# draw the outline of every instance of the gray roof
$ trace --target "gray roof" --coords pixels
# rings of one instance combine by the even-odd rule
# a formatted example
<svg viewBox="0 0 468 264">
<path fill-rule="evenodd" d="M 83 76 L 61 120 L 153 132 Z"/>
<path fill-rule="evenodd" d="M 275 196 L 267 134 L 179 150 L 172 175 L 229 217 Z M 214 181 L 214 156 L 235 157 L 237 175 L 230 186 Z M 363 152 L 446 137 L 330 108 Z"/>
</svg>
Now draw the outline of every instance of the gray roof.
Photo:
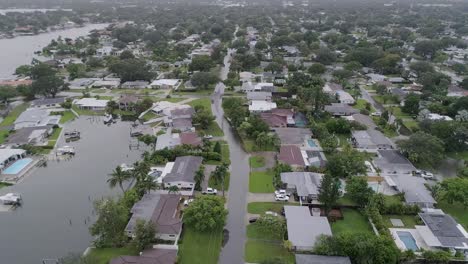
<svg viewBox="0 0 468 264">
<path fill-rule="evenodd" d="M 281 174 L 281 181 L 287 184 L 287 189 L 296 189 L 297 195 L 303 197 L 311 195 L 318 195 L 319 189 L 323 175 L 318 173 L 308 172 L 286 172 Z"/>
<path fill-rule="evenodd" d="M 9 135 L 6 141 L 8 145 L 13 145 L 36 144 L 41 142 L 36 142 L 37 139 L 40 139 L 41 135 L 42 135 L 46 133 L 51 132 L 52 128 L 51 124 L 50 126 L 28 127 L 21 128 L 15 131 L 13 134 Z"/>
<path fill-rule="evenodd" d="M 292 242 L 293 246 L 300 248 L 313 248 L 316 242 L 320 235 L 332 235 L 331 228 L 327 218 L 323 217 L 312 216 L 308 207 L 304 206 L 284 206 L 285 215 L 287 223 L 288 239 Z"/>
<path fill-rule="evenodd" d="M 247 94 L 247 99 L 250 100 L 267 100 L 271 99 L 272 95 L 272 93 L 271 92 L 257 91 L 248 91 Z"/>
<path fill-rule="evenodd" d="M 432 196 L 429 190 L 425 187 L 426 180 L 421 177 L 412 176 L 411 174 L 394 174 L 396 175 L 386 176 L 391 178 L 396 185 L 399 191 L 404 193 L 406 203 L 413 204 L 417 204 L 423 207 L 432 207 L 436 202 Z"/>
<path fill-rule="evenodd" d="M 373 159 L 373 164 L 382 170 L 382 174 L 389 173 L 394 173 L 407 174 L 417 169 L 397 150 L 378 150 L 379 157 Z"/>
<path fill-rule="evenodd" d="M 351 115 L 359 112 L 359 111 L 346 104 L 337 103 L 333 103 L 330 105 L 326 105 L 324 110 L 334 115 Z"/>
<path fill-rule="evenodd" d="M 380 132 L 376 130 L 372 129 L 367 129 L 369 130 L 360 130 L 352 131 L 352 136 L 356 143 L 359 148 L 376 148 L 384 147 L 389 148 L 393 147 L 391 141 Z"/>
<path fill-rule="evenodd" d="M 419 215 L 423 221 L 433 234 L 439 241 L 442 247 L 456 248 L 468 248 L 468 239 L 463 233 L 460 229 L 461 227 L 450 215 L 437 213 L 420 213 Z"/>
<path fill-rule="evenodd" d="M 282 144 L 291 145 L 289 144 L 296 145 L 301 145 L 303 144 L 306 137 L 310 137 L 312 134 L 309 128 L 297 128 L 287 127 L 283 128 L 277 127 L 279 128 L 274 128 L 275 133 L 277 134 L 280 139 L 281 143 Z"/>
<path fill-rule="evenodd" d="M 160 150 L 165 148 L 169 148 L 170 149 L 178 145 L 180 145 L 180 139 L 178 136 L 171 134 L 172 133 L 168 130 L 169 131 L 164 134 L 162 134 L 157 137 L 156 145 L 155 148 L 156 150 Z"/>
<path fill-rule="evenodd" d="M 54 98 L 44 98 L 33 100 L 31 103 L 32 106 L 38 106 L 47 105 L 60 104 L 64 102 L 66 98 L 64 97 L 56 97 Z"/>
<path fill-rule="evenodd" d="M 186 182 L 190 182 L 194 183 L 194 177 L 196 172 L 199 168 L 202 162 L 202 157 L 196 156 L 183 156 L 181 157 L 177 157 L 171 172 L 166 175 L 163 180 L 164 183 L 171 182 L 182 181 Z"/>
<path fill-rule="evenodd" d="M 296 264 L 351 264 L 349 257 L 337 256 L 329 256 L 315 255 L 299 254 L 295 254 L 295 256 Z"/>
</svg>

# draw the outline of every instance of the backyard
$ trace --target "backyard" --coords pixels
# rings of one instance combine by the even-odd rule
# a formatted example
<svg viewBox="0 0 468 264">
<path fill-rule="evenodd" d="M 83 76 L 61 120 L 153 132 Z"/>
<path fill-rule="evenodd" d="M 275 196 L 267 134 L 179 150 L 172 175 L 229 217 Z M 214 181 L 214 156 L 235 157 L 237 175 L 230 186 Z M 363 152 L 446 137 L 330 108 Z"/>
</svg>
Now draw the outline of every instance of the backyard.
<svg viewBox="0 0 468 264">
<path fill-rule="evenodd" d="M 345 208 L 341 209 L 344 219 L 331 223 L 332 234 L 337 235 L 343 233 L 372 233 L 372 229 L 370 224 L 367 218 L 357 210 L 355 209 Z"/>
<path fill-rule="evenodd" d="M 249 182 L 249 191 L 253 193 L 271 193 L 275 191 L 275 189 L 273 185 L 273 179 L 274 173 L 271 171 L 259 171 L 257 172 L 252 172 L 250 173 Z"/>
<path fill-rule="evenodd" d="M 192 227 L 185 226 L 183 232 L 182 242 L 179 246 L 179 251 L 178 264 L 214 264 L 218 263 L 218 259 L 222 241 L 222 230 L 217 230 L 210 232 L 202 233 L 195 231 Z"/>
<path fill-rule="evenodd" d="M 133 249 L 125 247 L 123 248 L 95 248 L 90 251 L 87 256 L 88 259 L 94 264 L 107 264 L 114 258 L 123 255 L 137 255 L 137 252 Z"/>
<path fill-rule="evenodd" d="M 294 264 L 294 254 L 285 249 L 282 244 L 282 241 L 263 241 L 252 239 L 248 239 L 245 246 L 245 261 L 249 263 L 260 263 L 260 262 L 278 258 L 283 259 L 286 263 L 290 264 Z"/>
</svg>

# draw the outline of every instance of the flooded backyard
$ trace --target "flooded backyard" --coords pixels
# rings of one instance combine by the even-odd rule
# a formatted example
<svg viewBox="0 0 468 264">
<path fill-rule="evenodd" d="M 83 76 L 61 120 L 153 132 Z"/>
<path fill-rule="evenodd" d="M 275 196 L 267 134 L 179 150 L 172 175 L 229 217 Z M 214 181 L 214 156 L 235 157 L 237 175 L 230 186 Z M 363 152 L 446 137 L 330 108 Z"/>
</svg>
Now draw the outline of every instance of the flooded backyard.
<svg viewBox="0 0 468 264">
<path fill-rule="evenodd" d="M 122 163 L 130 164 L 139 159 L 143 150 L 144 146 L 140 144 L 140 150 L 129 150 L 130 136 L 129 138 L 130 123 L 119 122 L 109 127 L 103 124 L 99 117 L 92 118 L 83 116 L 78 119 L 64 126 L 64 130 L 77 130 L 81 132 L 81 140 L 65 144 L 63 136 L 59 140 L 59 147 L 66 145 L 73 146 L 77 154 L 69 160 L 53 161 L 48 161 L 46 167 L 35 168 L 33 172 L 18 184 L 13 186 L 1 189 L 0 193 L 15 192 L 21 193 L 23 198 L 23 205 L 14 211 L 0 212 L 0 249 L 1 263 L 39 264 L 44 259 L 55 259 L 70 252 L 83 252 L 90 244 L 92 238 L 89 234 L 88 229 L 94 220 L 92 201 L 101 197 L 119 194 L 119 189 L 111 190 L 106 181 L 110 172 L 118 165 Z"/>
</svg>

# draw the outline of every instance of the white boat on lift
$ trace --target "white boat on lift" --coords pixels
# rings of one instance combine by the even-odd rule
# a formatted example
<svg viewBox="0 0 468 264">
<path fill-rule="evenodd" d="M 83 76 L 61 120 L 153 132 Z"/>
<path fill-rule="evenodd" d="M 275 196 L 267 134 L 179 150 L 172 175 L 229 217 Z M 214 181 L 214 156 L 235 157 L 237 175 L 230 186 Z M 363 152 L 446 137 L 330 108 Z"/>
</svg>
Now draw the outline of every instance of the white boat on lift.
<svg viewBox="0 0 468 264">
<path fill-rule="evenodd" d="M 57 154 L 64 155 L 74 155 L 75 153 L 75 148 L 71 146 L 64 146 L 62 147 L 57 149 Z"/>
<path fill-rule="evenodd" d="M 17 205 L 21 204 L 22 201 L 21 194 L 17 193 L 8 193 L 0 197 L 0 202 L 5 205 Z"/>
</svg>

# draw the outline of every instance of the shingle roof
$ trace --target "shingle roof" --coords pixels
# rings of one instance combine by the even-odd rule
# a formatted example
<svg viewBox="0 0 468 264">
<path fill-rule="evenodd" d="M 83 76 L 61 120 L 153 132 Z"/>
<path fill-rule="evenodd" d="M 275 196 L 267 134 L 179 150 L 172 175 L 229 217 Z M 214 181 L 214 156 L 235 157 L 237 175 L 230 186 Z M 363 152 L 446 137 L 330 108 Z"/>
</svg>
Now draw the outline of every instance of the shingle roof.
<svg viewBox="0 0 468 264">
<path fill-rule="evenodd" d="M 182 181 L 195 183 L 194 178 L 196 172 L 199 168 L 202 162 L 202 157 L 194 156 L 183 156 L 181 157 L 177 157 L 175 161 L 174 166 L 171 172 L 164 177 L 163 182 L 169 182 Z"/>
<path fill-rule="evenodd" d="M 280 152 L 278 156 L 278 159 L 288 164 L 292 165 L 296 165 L 303 166 L 305 165 L 302 154 L 299 147 L 294 145 L 282 145 L 280 148 Z"/>
<path fill-rule="evenodd" d="M 281 174 L 281 181 L 287 184 L 288 188 L 292 188 L 296 189 L 298 196 L 318 195 L 319 189 L 323 175 L 318 173 L 308 172 L 286 172 Z"/>
</svg>

